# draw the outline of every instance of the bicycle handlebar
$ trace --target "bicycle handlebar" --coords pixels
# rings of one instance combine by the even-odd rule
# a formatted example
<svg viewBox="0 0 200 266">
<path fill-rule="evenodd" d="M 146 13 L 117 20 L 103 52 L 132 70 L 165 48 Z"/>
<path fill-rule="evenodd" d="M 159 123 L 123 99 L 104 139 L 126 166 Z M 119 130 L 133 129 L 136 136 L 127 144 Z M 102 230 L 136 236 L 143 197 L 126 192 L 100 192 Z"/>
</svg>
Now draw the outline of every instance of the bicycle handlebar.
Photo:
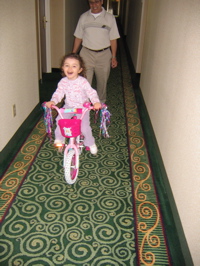
<svg viewBox="0 0 200 266">
<path fill-rule="evenodd" d="M 62 120 L 63 119 L 64 119 L 62 115 L 63 113 L 76 114 L 81 114 L 81 116 L 82 117 L 78 118 L 82 120 L 83 117 L 88 110 L 94 110 L 94 105 L 93 107 L 89 101 L 88 103 L 84 103 L 83 107 L 86 107 L 84 108 L 73 108 L 69 109 L 65 108 L 60 108 L 60 110 L 57 106 L 53 105 L 51 107 L 52 109 L 56 109 Z M 101 104 L 101 123 L 100 127 L 103 135 L 105 137 L 109 137 L 106 126 L 110 123 L 110 113 L 107 109 L 107 105 L 105 104 Z M 50 136 L 51 139 L 51 128 L 53 124 L 51 109 L 46 106 L 46 102 L 45 101 L 42 105 L 42 106 L 44 110 L 44 118 L 46 129 L 46 131 Z M 97 116 L 97 112 L 95 116 L 96 118 Z"/>
<path fill-rule="evenodd" d="M 85 112 L 89 110 L 93 110 L 95 108 L 90 104 L 92 103 L 86 102 L 88 103 L 84 103 L 83 105 L 85 108 L 85 109 L 83 112 L 83 108 L 58 108 L 57 106 L 53 105 L 51 107 L 52 109 L 56 109 L 56 110 L 59 114 L 61 117 L 62 118 L 63 118 L 62 114 L 64 113 L 73 114 L 83 114 L 83 116 Z"/>
</svg>

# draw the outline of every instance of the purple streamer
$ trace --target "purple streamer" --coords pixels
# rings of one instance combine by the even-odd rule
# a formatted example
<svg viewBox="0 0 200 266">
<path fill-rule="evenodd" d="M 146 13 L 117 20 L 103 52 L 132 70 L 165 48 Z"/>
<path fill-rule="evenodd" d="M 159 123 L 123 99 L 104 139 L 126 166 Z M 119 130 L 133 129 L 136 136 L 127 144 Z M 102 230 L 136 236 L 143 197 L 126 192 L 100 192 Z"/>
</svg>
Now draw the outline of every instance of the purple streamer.
<svg viewBox="0 0 200 266">
<path fill-rule="evenodd" d="M 104 103 L 100 112 L 100 136 L 102 133 L 103 137 L 108 138 L 110 137 L 108 133 L 108 128 L 110 125 L 110 118 L 111 114 L 110 113 L 107 109 L 107 107 Z"/>
<path fill-rule="evenodd" d="M 52 110 L 51 108 L 47 108 L 46 106 L 46 102 L 45 101 L 42 105 L 44 112 L 44 123 L 46 130 L 47 133 L 50 139 L 51 141 L 52 139 L 52 131 L 53 121 L 52 114 Z"/>
</svg>

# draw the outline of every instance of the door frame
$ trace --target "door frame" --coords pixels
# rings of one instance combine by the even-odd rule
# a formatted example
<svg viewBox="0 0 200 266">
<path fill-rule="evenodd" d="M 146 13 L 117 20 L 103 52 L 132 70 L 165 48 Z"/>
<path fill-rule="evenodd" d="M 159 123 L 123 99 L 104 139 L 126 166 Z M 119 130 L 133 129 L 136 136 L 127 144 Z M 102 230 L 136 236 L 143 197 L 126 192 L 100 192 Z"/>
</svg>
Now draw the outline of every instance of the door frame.
<svg viewBox="0 0 200 266">
<path fill-rule="evenodd" d="M 50 0 L 37 0 L 38 8 L 38 21 L 39 19 L 38 26 L 38 42 L 40 61 L 39 59 L 40 67 L 41 71 L 44 73 L 50 73 L 52 72 L 51 63 L 51 41 L 50 12 Z"/>
</svg>

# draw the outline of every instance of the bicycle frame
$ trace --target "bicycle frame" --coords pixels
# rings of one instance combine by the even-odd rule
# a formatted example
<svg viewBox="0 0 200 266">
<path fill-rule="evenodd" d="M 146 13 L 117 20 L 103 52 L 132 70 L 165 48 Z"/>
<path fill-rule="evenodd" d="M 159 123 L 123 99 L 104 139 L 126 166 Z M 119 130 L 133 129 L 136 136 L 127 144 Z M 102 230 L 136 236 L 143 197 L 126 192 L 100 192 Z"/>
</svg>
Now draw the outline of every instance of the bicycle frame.
<svg viewBox="0 0 200 266">
<path fill-rule="evenodd" d="M 79 156 L 81 152 L 81 148 L 84 147 L 80 145 L 80 141 L 81 131 L 79 132 L 75 132 L 77 133 L 73 136 L 73 133 L 71 134 L 72 136 L 68 135 L 67 136 L 62 133 L 65 137 L 69 138 L 69 143 L 63 145 L 65 146 L 64 155 L 63 167 L 65 168 L 65 178 L 67 182 L 67 183 L 72 184 L 76 181 L 78 175 L 79 167 Z M 86 108 L 74 108 L 70 109 L 60 108 L 60 109 L 56 106 L 50 106 L 57 111 L 61 118 L 59 121 L 62 120 L 71 121 L 75 118 L 69 119 L 65 119 L 62 115 L 66 113 L 69 114 L 81 114 L 81 117 L 76 120 L 82 121 L 83 118 L 86 112 L 90 110 L 94 109 L 91 105 L 90 103 L 85 103 L 84 106 Z"/>
</svg>

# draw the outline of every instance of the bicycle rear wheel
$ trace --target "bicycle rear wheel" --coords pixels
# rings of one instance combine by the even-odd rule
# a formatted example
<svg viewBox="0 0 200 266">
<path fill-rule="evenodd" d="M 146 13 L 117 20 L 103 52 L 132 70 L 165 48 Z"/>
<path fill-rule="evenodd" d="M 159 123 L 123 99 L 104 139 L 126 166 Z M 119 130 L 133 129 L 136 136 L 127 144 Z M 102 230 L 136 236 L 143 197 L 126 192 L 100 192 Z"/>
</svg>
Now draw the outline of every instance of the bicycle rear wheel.
<svg viewBox="0 0 200 266">
<path fill-rule="evenodd" d="M 64 154 L 64 167 L 65 179 L 68 184 L 72 184 L 75 183 L 78 175 L 79 167 L 79 155 L 77 156 L 74 149 L 72 149 L 66 154 Z"/>
</svg>

